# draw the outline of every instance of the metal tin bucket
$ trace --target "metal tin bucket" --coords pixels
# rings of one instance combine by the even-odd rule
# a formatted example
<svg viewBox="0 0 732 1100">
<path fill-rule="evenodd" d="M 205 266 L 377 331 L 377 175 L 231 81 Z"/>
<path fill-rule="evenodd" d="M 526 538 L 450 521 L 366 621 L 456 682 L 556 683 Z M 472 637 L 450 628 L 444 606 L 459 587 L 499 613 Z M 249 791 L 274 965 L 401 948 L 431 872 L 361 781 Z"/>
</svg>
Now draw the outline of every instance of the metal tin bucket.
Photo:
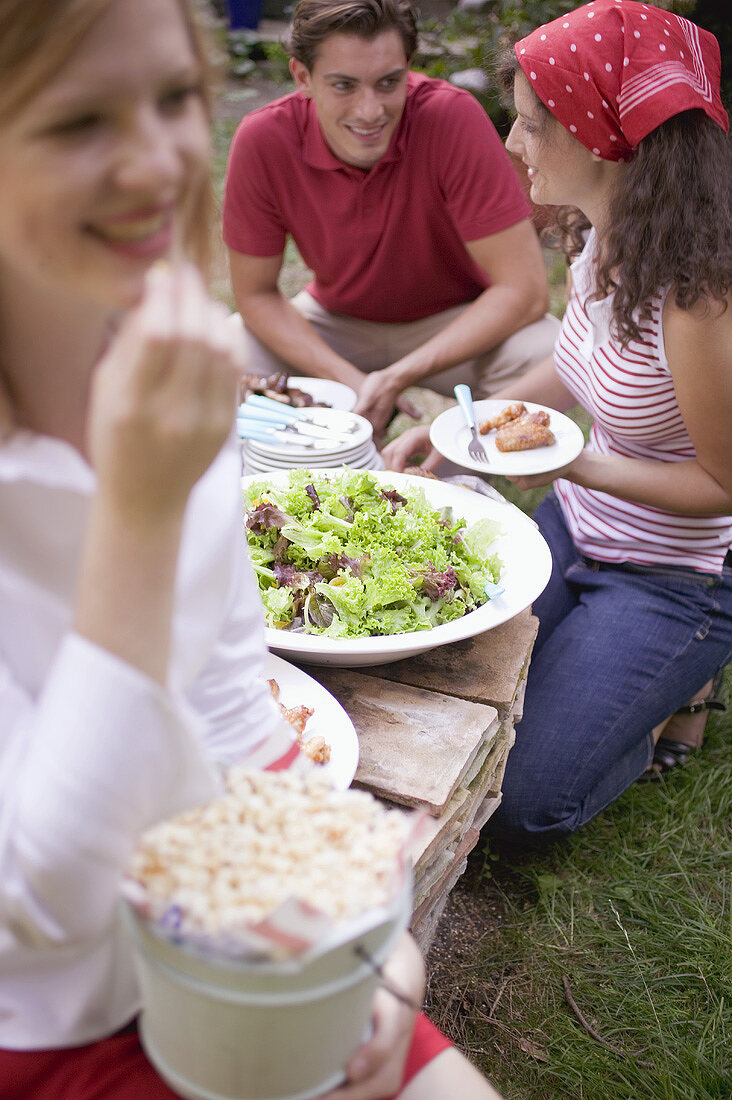
<svg viewBox="0 0 732 1100">
<path fill-rule="evenodd" d="M 187 1100 L 308 1100 L 338 1086 L 344 1080 L 344 1066 L 369 1033 L 373 995 L 379 980 L 375 968 L 385 963 L 406 928 L 411 914 L 411 885 L 407 884 L 377 926 L 307 963 L 253 963 L 205 958 L 158 936 L 131 907 L 125 906 L 134 944 L 136 966 L 144 1003 L 139 1032 L 147 1057 L 172 1089 Z"/>
</svg>

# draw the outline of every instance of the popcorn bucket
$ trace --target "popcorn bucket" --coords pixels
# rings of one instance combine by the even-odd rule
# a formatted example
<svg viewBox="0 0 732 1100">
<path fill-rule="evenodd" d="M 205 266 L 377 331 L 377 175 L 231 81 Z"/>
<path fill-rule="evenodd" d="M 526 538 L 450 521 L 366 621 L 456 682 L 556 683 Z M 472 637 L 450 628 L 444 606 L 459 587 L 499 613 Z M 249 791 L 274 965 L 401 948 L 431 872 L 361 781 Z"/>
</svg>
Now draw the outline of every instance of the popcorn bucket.
<svg viewBox="0 0 732 1100">
<path fill-rule="evenodd" d="M 373 996 L 380 979 L 375 969 L 386 962 L 407 926 L 411 913 L 411 883 L 406 875 L 405 885 L 389 906 L 380 909 L 371 924 L 360 922 L 360 931 L 320 955 L 280 962 L 251 962 L 206 956 L 162 937 L 129 905 L 124 906 L 133 941 L 143 1004 L 139 1035 L 149 1060 L 174 1091 L 187 1100 L 308 1100 L 338 1086 L 344 1079 L 344 1068 L 356 1048 L 368 1037 Z"/>
</svg>

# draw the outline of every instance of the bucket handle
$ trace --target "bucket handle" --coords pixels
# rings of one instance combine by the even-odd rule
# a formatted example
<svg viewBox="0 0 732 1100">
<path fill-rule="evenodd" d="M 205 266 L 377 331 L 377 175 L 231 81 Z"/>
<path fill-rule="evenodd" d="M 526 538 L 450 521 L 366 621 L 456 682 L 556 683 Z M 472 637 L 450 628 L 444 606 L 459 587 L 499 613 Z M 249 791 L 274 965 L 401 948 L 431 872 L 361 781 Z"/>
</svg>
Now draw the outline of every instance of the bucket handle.
<svg viewBox="0 0 732 1100">
<path fill-rule="evenodd" d="M 404 993 L 400 991 L 388 977 L 384 973 L 383 966 L 378 963 L 370 954 L 363 945 L 359 944 L 354 947 L 354 954 L 363 961 L 378 975 L 382 988 L 400 1002 L 418 1014 L 422 1009 L 422 1005 L 416 1003 Z"/>
</svg>

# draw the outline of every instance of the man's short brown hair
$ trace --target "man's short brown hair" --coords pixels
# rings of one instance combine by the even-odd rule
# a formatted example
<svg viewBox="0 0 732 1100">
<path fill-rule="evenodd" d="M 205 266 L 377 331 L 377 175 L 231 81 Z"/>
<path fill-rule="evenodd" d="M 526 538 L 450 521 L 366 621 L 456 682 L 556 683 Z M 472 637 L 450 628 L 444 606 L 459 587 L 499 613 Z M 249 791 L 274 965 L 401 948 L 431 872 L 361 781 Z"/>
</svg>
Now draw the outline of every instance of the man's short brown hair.
<svg viewBox="0 0 732 1100">
<path fill-rule="evenodd" d="M 310 72 L 315 62 L 318 48 L 325 39 L 335 33 L 348 34 L 370 39 L 385 31 L 396 30 L 401 36 L 407 61 L 413 56 L 417 43 L 417 31 L 416 12 L 410 0 L 299 0 L 294 13 L 288 36 L 287 47 L 291 56 L 306 66 Z"/>
</svg>

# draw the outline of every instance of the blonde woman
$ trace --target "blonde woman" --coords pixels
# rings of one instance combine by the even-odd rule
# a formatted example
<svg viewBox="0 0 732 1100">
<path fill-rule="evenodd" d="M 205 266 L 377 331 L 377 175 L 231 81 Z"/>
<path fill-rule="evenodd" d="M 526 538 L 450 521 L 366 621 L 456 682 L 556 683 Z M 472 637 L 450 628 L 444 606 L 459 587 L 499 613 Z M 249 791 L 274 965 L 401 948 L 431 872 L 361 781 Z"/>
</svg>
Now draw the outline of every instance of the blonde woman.
<svg viewBox="0 0 732 1100">
<path fill-rule="evenodd" d="M 219 766 L 247 756 L 252 764 L 286 766 L 296 754 L 260 675 L 265 651 L 259 601 L 241 538 L 237 448 L 231 435 L 242 356 L 222 309 L 211 301 L 199 270 L 209 232 L 209 136 L 204 54 L 184 0 L 0 0 L 0 891 L 0 1093 L 4 1100 L 160 1100 L 174 1095 L 145 1059 L 133 1025 L 140 1001 L 116 904 L 119 879 L 139 832 L 149 825 L 217 793 Z M 349 1083 L 335 1094 L 346 1100 L 370 1100 L 395 1094 L 437 1098 L 449 1087 L 476 1100 L 494 1095 L 476 1071 L 420 1016 L 382 991 L 374 1007 L 374 1037 L 349 1062 Z M 422 997 L 425 967 L 407 937 L 389 964 L 392 979 L 415 1001 Z"/>
</svg>

